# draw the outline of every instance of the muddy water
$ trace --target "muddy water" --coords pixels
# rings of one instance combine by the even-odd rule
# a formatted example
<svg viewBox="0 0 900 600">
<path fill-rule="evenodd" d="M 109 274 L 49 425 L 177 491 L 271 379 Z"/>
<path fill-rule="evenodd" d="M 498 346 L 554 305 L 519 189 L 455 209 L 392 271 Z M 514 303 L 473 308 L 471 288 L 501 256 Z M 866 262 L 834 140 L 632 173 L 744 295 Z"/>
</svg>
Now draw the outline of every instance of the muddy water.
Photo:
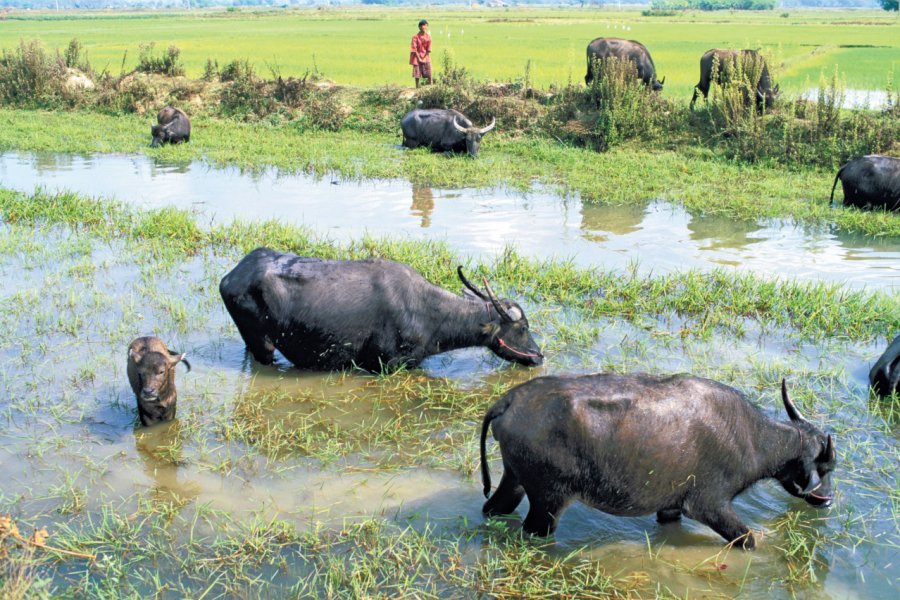
<svg viewBox="0 0 900 600">
<path fill-rule="evenodd" d="M 477 455 L 477 419 L 448 416 L 438 429 L 421 432 L 421 441 L 396 449 L 389 441 L 344 452 L 340 445 L 355 432 L 398 411 L 418 412 L 414 401 L 390 398 L 392 378 L 303 373 L 282 362 L 263 368 L 249 359 L 215 292 L 218 279 L 239 257 L 208 255 L 157 263 L 116 243 L 86 242 L 65 231 L 40 232 L 0 225 L 0 289 L 0 482 L 0 510 L 58 531 L 64 524 L 78 531 L 109 520 L 109 510 L 131 523 L 148 506 L 173 511 L 180 519 L 166 529 L 174 546 L 213 539 L 232 522 L 252 524 L 278 517 L 302 529 L 314 523 L 337 529 L 369 517 L 466 538 L 461 549 L 467 562 L 478 563 L 492 543 L 480 530 L 481 485 L 471 474 Z M 573 551 L 604 564 L 610 573 L 639 573 L 646 578 L 646 596 L 663 589 L 689 596 L 748 594 L 788 598 L 798 592 L 783 582 L 790 570 L 778 547 L 788 544 L 776 525 L 792 517 L 819 536 L 804 534 L 814 556 L 812 594 L 838 598 L 892 598 L 900 579 L 896 510 L 898 438 L 865 395 L 866 370 L 881 349 L 876 346 L 798 342 L 789 336 L 749 333 L 738 341 L 725 334 L 698 341 L 671 336 L 682 324 L 660 320 L 653 334 L 621 320 L 601 321 L 597 338 L 556 351 L 540 370 L 511 367 L 479 349 L 434 356 L 425 365 L 424 378 L 438 384 L 444 377 L 464 389 L 486 394 L 492 385 L 520 382 L 540 374 L 596 371 L 600 367 L 624 370 L 689 371 L 737 385 L 770 414 L 780 415 L 776 390 L 757 387 L 765 374 L 789 372 L 812 392 L 800 395 L 807 418 L 830 426 L 838 440 L 837 504 L 829 511 L 815 511 L 767 481 L 738 497 L 736 510 L 763 538 L 756 553 L 722 552 L 722 540 L 709 529 L 691 521 L 661 527 L 650 517 L 620 519 L 574 504 L 564 515 L 550 552 L 563 556 Z M 179 420 L 172 424 L 146 430 L 135 425 L 134 402 L 124 374 L 125 349 L 132 336 L 153 331 L 190 356 L 193 372 L 178 371 Z M 320 446 L 334 444 L 333 459 L 319 449 L 270 453 L 262 441 L 242 441 L 225 433 L 231 428 L 301 423 L 311 414 L 329 434 L 317 439 Z M 124 579 L 148 568 L 200 595 L 210 582 L 190 580 L 178 561 L 163 556 L 156 564 L 136 563 Z M 524 306 L 534 324 L 551 340 L 560 309 Z M 255 573 L 290 586 L 306 568 L 294 557 L 282 568 Z M 250 396 L 280 394 L 258 418 L 242 409 Z M 423 457 L 405 461 L 385 460 L 385 452 L 416 451 L 419 443 Z M 424 452 L 434 439 L 451 440 L 445 452 Z M 68 563 L 56 572 L 57 586 L 66 583 Z M 492 443 L 494 479 L 502 470 Z M 131 580 L 140 591 L 147 583 Z"/>
<path fill-rule="evenodd" d="M 319 234 L 335 240 L 357 239 L 364 234 L 445 239 L 460 253 L 478 256 L 497 253 L 511 243 L 527 256 L 572 259 L 576 264 L 622 269 L 636 262 L 640 270 L 663 274 L 677 269 L 721 267 L 748 270 L 765 275 L 844 283 L 850 287 L 900 288 L 900 242 L 795 226 L 777 219 L 758 223 L 691 215 L 678 206 L 656 201 L 645 207 L 593 205 L 539 190 L 526 194 L 501 190 L 445 190 L 417 187 L 400 180 L 353 182 L 279 174 L 273 171 L 251 174 L 234 168 L 216 169 L 202 163 L 168 164 L 143 156 L 99 155 L 85 156 L 7 153 L 0 155 L 0 185 L 29 192 L 40 186 L 50 190 L 64 189 L 96 197 L 108 197 L 147 208 L 175 206 L 196 211 L 201 223 L 227 222 L 233 219 L 274 219 L 307 226 Z"/>
</svg>

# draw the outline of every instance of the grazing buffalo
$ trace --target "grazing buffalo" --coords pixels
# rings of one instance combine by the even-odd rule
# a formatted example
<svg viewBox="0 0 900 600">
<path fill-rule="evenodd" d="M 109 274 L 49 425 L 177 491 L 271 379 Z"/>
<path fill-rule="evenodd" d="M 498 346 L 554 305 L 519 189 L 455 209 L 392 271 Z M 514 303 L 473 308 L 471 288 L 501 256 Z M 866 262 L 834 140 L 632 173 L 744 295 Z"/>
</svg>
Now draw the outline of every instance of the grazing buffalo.
<svg viewBox="0 0 900 600">
<path fill-rule="evenodd" d="M 643 81 L 645 85 L 656 91 L 662 90 L 665 78 L 661 81 L 657 81 L 655 66 L 649 52 L 645 46 L 637 41 L 614 38 L 596 38 L 587 47 L 587 71 L 584 82 L 589 86 L 594 78 L 594 70 L 598 61 L 610 58 L 616 58 L 622 60 L 628 59 L 635 65 L 638 77 Z"/>
<path fill-rule="evenodd" d="M 897 336 L 872 368 L 869 374 L 870 387 L 880 396 L 887 396 L 893 393 L 900 393 L 900 336 Z"/>
<path fill-rule="evenodd" d="M 496 120 L 492 119 L 491 123 L 483 128 L 475 127 L 470 119 L 458 111 L 450 109 L 415 109 L 406 114 L 401 122 L 403 138 L 402 145 L 408 148 L 428 147 L 437 152 L 466 152 L 473 158 L 477 156 L 482 138 L 495 127 Z"/>
<path fill-rule="evenodd" d="M 585 376 L 539 377 L 513 388 L 487 411 L 481 430 L 481 463 L 485 497 L 490 491 L 490 477 L 485 456 L 485 439 L 490 425 L 500 448 L 505 471 L 497 489 L 483 507 L 485 515 L 511 514 L 526 493 L 531 506 L 523 525 L 525 532 L 543 536 L 554 532 L 562 510 L 575 498 L 612 515 L 637 516 L 655 513 L 659 522 L 677 521 L 683 515 L 708 525 L 725 539 L 751 549 L 755 544 L 752 534 L 731 506 L 732 499 L 757 481 L 774 476 L 788 492 L 817 507 L 831 504 L 830 474 L 836 461 L 832 439 L 799 415 L 782 382 L 782 397 L 790 422 L 778 422 L 766 416 L 734 389 L 710 380 L 683 375 L 664 377 L 641 375 L 598 374 Z"/>
<path fill-rule="evenodd" d="M 543 355 L 529 332 L 529 324 L 520 306 L 511 300 L 497 298 L 485 279 L 484 293 L 468 282 L 459 267 L 457 274 L 468 290 L 462 298 L 428 282 L 418 272 L 403 264 L 380 259 L 347 261 L 307 258 L 259 247 L 247 255 L 220 283 L 220 294 L 250 352 L 260 363 L 271 364 L 276 348 L 297 367 L 326 370 L 356 367 L 371 371 L 416 366 L 427 356 L 463 347 L 485 346 L 501 358 L 530 366 L 542 364 Z"/>
<path fill-rule="evenodd" d="M 126 371 L 132 389 L 136 397 L 139 417 L 143 425 L 148 426 L 161 422 L 170 421 L 175 418 L 177 397 L 175 382 L 175 366 L 180 362 L 184 363 L 189 372 L 191 367 L 186 358 L 186 354 L 170 351 L 160 338 L 153 336 L 135 338 L 129 345 Z"/>
<path fill-rule="evenodd" d="M 175 144 L 189 141 L 191 128 L 190 121 L 185 112 L 180 109 L 171 106 L 167 106 L 158 113 L 157 118 L 158 124 L 151 127 L 152 142 L 150 146 L 155 147 L 166 143 Z"/>
<path fill-rule="evenodd" d="M 755 90 L 755 101 L 758 108 L 769 107 L 773 106 L 779 93 L 779 85 L 772 86 L 772 81 L 764 58 L 755 50 L 749 49 L 739 50 L 711 49 L 702 56 L 700 62 L 700 81 L 696 84 L 690 106 L 691 110 L 700 93 L 707 99 L 712 80 L 714 61 L 718 64 L 715 82 L 722 86 L 733 78 L 739 71 Z M 749 101 L 749 93 L 745 97 L 745 102 Z"/>
<path fill-rule="evenodd" d="M 831 203 L 834 204 L 834 191 L 838 180 L 841 180 L 844 196 L 843 203 L 863 208 L 883 209 L 892 211 L 900 209 L 900 159 L 891 157 L 876 155 L 869 155 L 849 161 L 841 167 L 836 174 L 831 193 Z"/>
</svg>

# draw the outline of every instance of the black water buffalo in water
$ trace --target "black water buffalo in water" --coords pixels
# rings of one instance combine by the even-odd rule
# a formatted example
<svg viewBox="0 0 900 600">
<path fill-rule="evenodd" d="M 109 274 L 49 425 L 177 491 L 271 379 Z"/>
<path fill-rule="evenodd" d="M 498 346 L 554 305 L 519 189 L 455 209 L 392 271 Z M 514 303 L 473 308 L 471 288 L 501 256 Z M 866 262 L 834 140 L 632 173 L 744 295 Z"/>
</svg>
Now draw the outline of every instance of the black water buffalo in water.
<svg viewBox="0 0 900 600">
<path fill-rule="evenodd" d="M 869 379 L 871 388 L 880 396 L 887 396 L 893 393 L 900 393 L 900 336 L 897 336 L 869 372 Z"/>
<path fill-rule="evenodd" d="M 408 265 L 380 259 L 347 261 L 307 258 L 259 247 L 250 253 L 220 281 L 220 292 L 226 307 L 251 353 L 260 363 L 271 364 L 276 348 L 297 367 L 326 370 L 356 367 L 375 372 L 405 366 L 414 367 L 427 356 L 459 348 L 484 345 L 501 358 L 530 366 L 542 364 L 543 355 L 529 332 L 529 324 L 519 304 L 496 296 L 484 279 L 484 292 L 467 281 L 460 266 L 457 274 L 468 290 L 463 298 L 430 283 Z"/>
<path fill-rule="evenodd" d="M 730 505 L 733 498 L 759 480 L 774 476 L 789 493 L 819 507 L 831 504 L 830 474 L 837 462 L 832 439 L 799 415 L 782 382 L 782 397 L 790 422 L 778 422 L 766 416 L 734 389 L 710 380 L 683 375 L 664 377 L 641 375 L 598 374 L 585 376 L 539 377 L 511 389 L 486 412 L 481 430 L 481 463 L 485 497 L 490 491 L 490 477 L 485 456 L 485 439 L 490 425 L 500 446 L 504 470 L 499 486 L 482 509 L 488 515 L 511 514 L 526 493 L 531 506 L 522 528 L 527 532 L 544 536 L 553 532 L 563 508 L 576 499 L 615 516 L 637 516 L 656 513 L 659 522 L 676 521 L 683 515 L 706 524 L 729 541 L 753 549 L 754 537 Z"/>
<path fill-rule="evenodd" d="M 665 78 L 661 81 L 657 81 L 655 66 L 649 52 L 645 46 L 637 41 L 614 38 L 601 38 L 594 39 L 587 47 L 587 71 L 584 82 L 588 85 L 593 81 L 596 62 L 612 57 L 633 62 L 637 70 L 638 77 L 649 87 L 656 92 L 663 88 Z"/>
<path fill-rule="evenodd" d="M 158 124 L 151 127 L 151 131 L 152 139 L 151 146 L 155 147 L 166 143 L 175 144 L 189 141 L 191 128 L 190 121 L 186 113 L 180 109 L 171 106 L 167 106 L 158 112 L 157 118 Z"/>
<path fill-rule="evenodd" d="M 136 397 L 139 417 L 144 426 L 149 426 L 157 423 L 174 420 L 176 414 L 177 394 L 175 383 L 175 368 L 178 363 L 183 363 L 189 372 L 192 366 L 186 359 L 186 354 L 170 351 L 162 340 L 154 335 L 135 338 L 129 345 L 126 370 L 130 385 Z"/>
<path fill-rule="evenodd" d="M 496 126 L 496 120 L 492 119 L 491 123 L 483 128 L 475 127 L 470 119 L 458 111 L 450 109 L 415 109 L 406 114 L 401 122 L 403 138 L 402 145 L 408 148 L 428 147 L 437 152 L 466 152 L 473 158 L 477 156 L 482 138 Z"/>
<path fill-rule="evenodd" d="M 718 63 L 716 78 L 716 83 L 722 85 L 730 81 L 739 73 L 749 82 L 751 87 L 755 89 L 755 101 L 758 108 L 769 107 L 773 106 L 779 93 L 779 85 L 772 86 L 772 82 L 765 59 L 755 50 L 747 49 L 740 50 L 710 49 L 702 56 L 700 62 L 700 79 L 694 90 L 693 96 L 690 103 L 692 109 L 700 93 L 707 99 L 712 80 L 714 62 Z M 745 94 L 745 102 L 749 102 L 749 94 Z"/>
<path fill-rule="evenodd" d="M 843 203 L 866 209 L 900 210 L 900 159 L 891 157 L 876 155 L 869 155 L 849 161 L 841 167 L 836 174 L 831 193 L 831 203 L 834 204 L 834 192 L 838 180 L 841 180 L 844 196 Z"/>
</svg>

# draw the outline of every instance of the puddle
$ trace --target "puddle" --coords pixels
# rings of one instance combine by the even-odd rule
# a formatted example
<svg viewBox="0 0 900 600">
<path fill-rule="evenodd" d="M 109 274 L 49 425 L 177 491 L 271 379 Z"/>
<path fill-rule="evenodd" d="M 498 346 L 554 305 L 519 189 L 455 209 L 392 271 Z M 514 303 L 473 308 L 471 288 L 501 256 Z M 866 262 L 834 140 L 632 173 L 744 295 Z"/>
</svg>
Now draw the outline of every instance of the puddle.
<svg viewBox="0 0 900 600">
<path fill-rule="evenodd" d="M 623 269 L 636 262 L 643 272 L 663 273 L 690 268 L 725 268 L 751 271 L 762 275 L 842 283 L 854 288 L 867 287 L 889 290 L 900 288 L 900 242 L 803 227 L 776 220 L 756 223 L 711 217 L 694 217 L 676 205 L 656 201 L 645 207 L 593 205 L 540 190 L 524 193 L 501 190 L 465 189 L 455 190 L 423 188 L 401 180 L 350 182 L 296 175 L 281 175 L 272 169 L 251 175 L 234 168 L 214 168 L 200 162 L 172 165 L 144 156 L 100 155 L 88 156 L 31 154 L 10 152 L 0 155 L 0 186 L 32 192 L 38 185 L 48 190 L 68 190 L 94 197 L 108 197 L 146 208 L 174 206 L 195 211 L 201 224 L 229 222 L 233 219 L 254 220 L 274 219 L 311 228 L 315 233 L 341 242 L 367 235 L 446 240 L 458 253 L 475 256 L 494 255 L 510 243 L 526 256 L 572 260 L 579 265 Z"/>
<path fill-rule="evenodd" d="M 131 253 L 121 243 L 85 243 L 74 234 L 58 230 L 36 235 L 29 250 L 0 244 L 0 357 L 0 514 L 9 511 L 17 518 L 35 517 L 55 532 L 64 524 L 77 530 L 103 523 L 143 523 L 151 514 L 172 513 L 170 526 L 150 541 L 162 548 L 153 564 L 134 556 L 120 578 L 144 593 L 157 589 L 137 575 L 150 569 L 189 597 L 209 592 L 210 580 L 192 575 L 170 553 L 186 547 L 206 561 L 219 560 L 203 554 L 222 531 L 244 533 L 277 517 L 302 530 L 312 525 L 336 531 L 368 518 L 456 537 L 465 563 L 478 565 L 495 544 L 482 526 L 480 485 L 477 474 L 477 427 L 483 409 L 474 410 L 495 387 L 515 384 L 540 374 L 593 372 L 608 367 L 624 370 L 683 371 L 719 378 L 742 388 L 770 414 L 781 414 L 776 390 L 758 388 L 760 375 L 793 370 L 810 392 L 800 396 L 806 417 L 834 430 L 840 459 L 835 507 L 825 513 L 807 507 L 770 481 L 754 486 L 735 501 L 736 511 L 763 536 L 756 553 L 722 552 L 722 539 L 693 520 L 661 528 L 652 517 L 618 518 L 576 504 L 566 510 L 549 554 L 560 557 L 572 554 L 604 565 L 610 573 L 643 573 L 648 597 L 658 590 L 690 597 L 752 595 L 787 598 L 805 590 L 783 583 L 791 569 L 778 546 L 787 543 L 776 524 L 790 518 L 805 524 L 799 534 L 813 554 L 814 593 L 835 597 L 893 597 L 899 577 L 896 508 L 898 441 L 865 398 L 867 369 L 881 348 L 833 341 L 799 342 L 779 333 L 713 334 L 700 340 L 659 334 L 679 329 L 680 323 L 661 320 L 653 332 L 621 320 L 598 321 L 594 339 L 557 348 L 541 369 L 509 367 L 482 350 L 467 350 L 431 357 L 420 371 L 388 377 L 300 372 L 283 363 L 264 368 L 250 360 L 215 291 L 219 279 L 239 257 L 203 254 L 167 266 Z M 188 353 L 194 370 L 177 372 L 178 421 L 149 430 L 135 426 L 134 399 L 125 376 L 125 349 L 132 336 L 155 330 L 174 348 Z M 299 553 L 285 555 L 283 567 L 247 567 L 245 575 L 293 585 L 315 558 Z M 449 385 L 469 393 L 455 404 L 429 405 L 427 398 Z M 524 306 L 533 324 L 553 335 L 549 316 L 560 309 Z M 489 443 L 495 481 L 502 470 L 494 441 Z M 65 585 L 70 562 L 55 571 L 55 585 Z M 642 226 L 649 213 L 638 211 L 639 219 L 617 231 Z M 0 226 L 0 235 L 19 236 L 14 227 Z M 256 408 L 254 398 L 274 398 Z"/>
<path fill-rule="evenodd" d="M 845 89 L 842 91 L 843 97 L 841 107 L 851 109 L 863 109 L 880 110 L 886 108 L 892 102 L 896 101 L 896 94 L 893 99 L 885 90 Z M 819 87 L 814 87 L 807 90 L 803 95 L 804 98 L 813 102 L 817 101 L 819 96 Z"/>
</svg>

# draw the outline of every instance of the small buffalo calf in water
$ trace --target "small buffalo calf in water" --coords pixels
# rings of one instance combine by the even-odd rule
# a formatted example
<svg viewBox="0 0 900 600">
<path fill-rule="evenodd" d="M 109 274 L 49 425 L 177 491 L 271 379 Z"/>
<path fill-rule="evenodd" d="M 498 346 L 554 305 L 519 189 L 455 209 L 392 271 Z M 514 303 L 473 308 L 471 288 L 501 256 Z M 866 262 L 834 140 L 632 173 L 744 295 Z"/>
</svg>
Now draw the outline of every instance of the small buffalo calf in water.
<svg viewBox="0 0 900 600">
<path fill-rule="evenodd" d="M 730 542 L 752 549 L 755 545 L 753 535 L 731 506 L 732 499 L 760 479 L 775 477 L 787 492 L 816 507 L 831 505 L 830 473 L 837 463 L 832 439 L 799 415 L 782 382 L 782 397 L 790 422 L 778 422 L 764 415 L 737 391 L 720 383 L 696 377 L 600 374 L 584 376 L 539 377 L 513 388 L 487 411 L 481 430 L 481 463 L 485 497 L 491 486 L 484 444 L 489 426 L 500 446 L 504 472 L 498 488 L 482 508 L 487 516 L 512 513 L 527 493 L 531 508 L 522 526 L 526 533 L 544 536 L 553 532 L 564 508 L 575 499 L 615 516 L 638 516 L 656 513 L 659 522 L 677 521 L 683 515 L 706 524 Z"/>
<path fill-rule="evenodd" d="M 158 423 L 172 420 L 175 416 L 177 399 L 174 368 L 179 362 L 183 362 L 190 372 L 191 366 L 185 358 L 187 354 L 170 351 L 160 338 L 153 336 L 137 337 L 129 344 L 127 364 L 127 374 L 132 389 L 136 397 L 139 416 L 142 424 L 148 426 Z"/>
</svg>

